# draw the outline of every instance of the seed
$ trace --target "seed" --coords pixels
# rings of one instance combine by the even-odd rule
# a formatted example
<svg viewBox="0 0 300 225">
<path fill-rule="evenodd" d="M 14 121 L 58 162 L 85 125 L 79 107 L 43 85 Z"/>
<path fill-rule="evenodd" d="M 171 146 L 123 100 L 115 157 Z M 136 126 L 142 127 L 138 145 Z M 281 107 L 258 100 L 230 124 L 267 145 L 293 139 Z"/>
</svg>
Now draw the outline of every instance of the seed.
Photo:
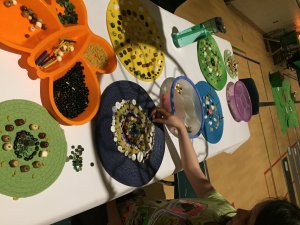
<svg viewBox="0 0 300 225">
<path fill-rule="evenodd" d="M 42 165 L 43 164 L 39 161 L 34 161 L 32 164 L 34 168 L 40 168 Z"/>
<path fill-rule="evenodd" d="M 47 148 L 49 145 L 49 143 L 45 141 L 42 141 L 40 144 L 41 147 L 43 148 Z"/>
<path fill-rule="evenodd" d="M 44 139 L 46 137 L 46 133 L 39 133 L 38 136 L 40 139 Z"/>
<path fill-rule="evenodd" d="M 12 167 L 18 167 L 19 165 L 19 161 L 15 160 L 11 160 L 10 162 L 9 160 L 9 165 Z"/>
<path fill-rule="evenodd" d="M 20 168 L 21 172 L 26 172 L 30 171 L 30 167 L 27 165 L 22 165 Z"/>
<path fill-rule="evenodd" d="M 25 124 L 25 120 L 23 119 L 16 119 L 15 122 L 16 125 L 19 126 L 24 125 Z"/>
<path fill-rule="evenodd" d="M 37 124 L 30 124 L 30 127 L 29 125 L 30 130 L 38 130 L 39 129 L 39 125 Z"/>
<path fill-rule="evenodd" d="M 5 126 L 5 130 L 8 131 L 13 131 L 14 130 L 14 126 L 10 124 L 9 124 Z"/>
<path fill-rule="evenodd" d="M 7 135 L 4 135 L 1 137 L 2 141 L 6 142 L 10 142 L 11 141 L 11 137 Z"/>
</svg>

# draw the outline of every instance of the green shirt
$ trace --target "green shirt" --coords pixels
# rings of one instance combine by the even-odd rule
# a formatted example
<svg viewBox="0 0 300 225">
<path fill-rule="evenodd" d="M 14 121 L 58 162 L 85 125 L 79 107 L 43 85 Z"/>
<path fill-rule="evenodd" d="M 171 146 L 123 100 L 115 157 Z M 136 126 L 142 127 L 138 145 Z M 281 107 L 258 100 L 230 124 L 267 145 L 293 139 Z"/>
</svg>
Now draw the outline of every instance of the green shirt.
<svg viewBox="0 0 300 225">
<path fill-rule="evenodd" d="M 132 207 L 128 207 L 131 209 L 124 219 L 125 225 L 196 225 L 204 225 L 208 223 L 218 223 L 222 222 L 226 218 L 230 218 L 236 215 L 236 210 L 224 199 L 222 195 L 214 191 L 205 198 L 185 199 L 180 199 L 156 201 L 147 201 L 141 202 Z"/>
</svg>

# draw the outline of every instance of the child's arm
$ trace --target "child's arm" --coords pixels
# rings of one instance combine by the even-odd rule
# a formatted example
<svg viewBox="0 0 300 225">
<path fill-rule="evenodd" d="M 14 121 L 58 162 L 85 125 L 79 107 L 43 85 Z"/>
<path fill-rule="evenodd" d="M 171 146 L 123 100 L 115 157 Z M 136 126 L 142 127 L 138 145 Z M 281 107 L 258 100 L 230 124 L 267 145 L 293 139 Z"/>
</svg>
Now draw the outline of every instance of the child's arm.
<svg viewBox="0 0 300 225">
<path fill-rule="evenodd" d="M 108 225 L 123 225 L 123 223 L 120 216 L 119 212 L 117 208 L 116 201 L 114 200 L 106 203 L 108 204 L 106 205 L 107 209 Z"/>
<path fill-rule="evenodd" d="M 199 197 L 205 197 L 210 192 L 214 190 L 213 186 L 210 183 L 206 177 L 201 170 L 199 164 L 195 151 L 189 137 L 185 126 L 183 122 L 179 118 L 175 116 L 163 109 L 157 107 L 152 113 L 153 121 L 158 123 L 162 123 L 172 127 L 176 128 L 178 132 L 179 145 L 180 149 L 181 160 L 182 166 L 187 177 L 193 188 Z"/>
</svg>

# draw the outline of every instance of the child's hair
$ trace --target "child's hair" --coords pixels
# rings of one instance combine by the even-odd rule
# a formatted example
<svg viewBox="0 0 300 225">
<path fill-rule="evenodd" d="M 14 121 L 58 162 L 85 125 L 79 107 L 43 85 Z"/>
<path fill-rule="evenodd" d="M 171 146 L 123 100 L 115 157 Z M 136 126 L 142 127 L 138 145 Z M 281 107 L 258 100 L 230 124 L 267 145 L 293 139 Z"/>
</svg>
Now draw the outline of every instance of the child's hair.
<svg viewBox="0 0 300 225">
<path fill-rule="evenodd" d="M 295 205 L 283 199 L 275 199 L 271 200 L 267 200 L 266 203 L 261 210 L 256 218 L 255 225 L 300 225 L 300 209 Z"/>
</svg>

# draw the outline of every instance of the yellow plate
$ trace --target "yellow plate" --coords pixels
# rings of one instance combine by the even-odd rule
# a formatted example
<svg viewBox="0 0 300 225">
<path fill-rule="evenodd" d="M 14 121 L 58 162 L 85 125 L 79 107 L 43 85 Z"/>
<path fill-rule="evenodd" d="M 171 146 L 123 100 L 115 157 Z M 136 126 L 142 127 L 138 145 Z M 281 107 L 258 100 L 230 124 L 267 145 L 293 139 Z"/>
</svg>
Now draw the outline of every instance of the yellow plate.
<svg viewBox="0 0 300 225">
<path fill-rule="evenodd" d="M 141 80 L 146 81 L 155 81 L 161 74 L 164 67 L 164 53 L 163 51 L 164 41 L 160 32 L 156 24 L 149 14 L 144 6 L 137 0 L 132 0 L 128 1 L 122 0 L 111 0 L 108 6 L 106 15 L 107 19 L 107 26 L 109 35 L 114 49 L 120 61 L 129 73 Z"/>
</svg>

